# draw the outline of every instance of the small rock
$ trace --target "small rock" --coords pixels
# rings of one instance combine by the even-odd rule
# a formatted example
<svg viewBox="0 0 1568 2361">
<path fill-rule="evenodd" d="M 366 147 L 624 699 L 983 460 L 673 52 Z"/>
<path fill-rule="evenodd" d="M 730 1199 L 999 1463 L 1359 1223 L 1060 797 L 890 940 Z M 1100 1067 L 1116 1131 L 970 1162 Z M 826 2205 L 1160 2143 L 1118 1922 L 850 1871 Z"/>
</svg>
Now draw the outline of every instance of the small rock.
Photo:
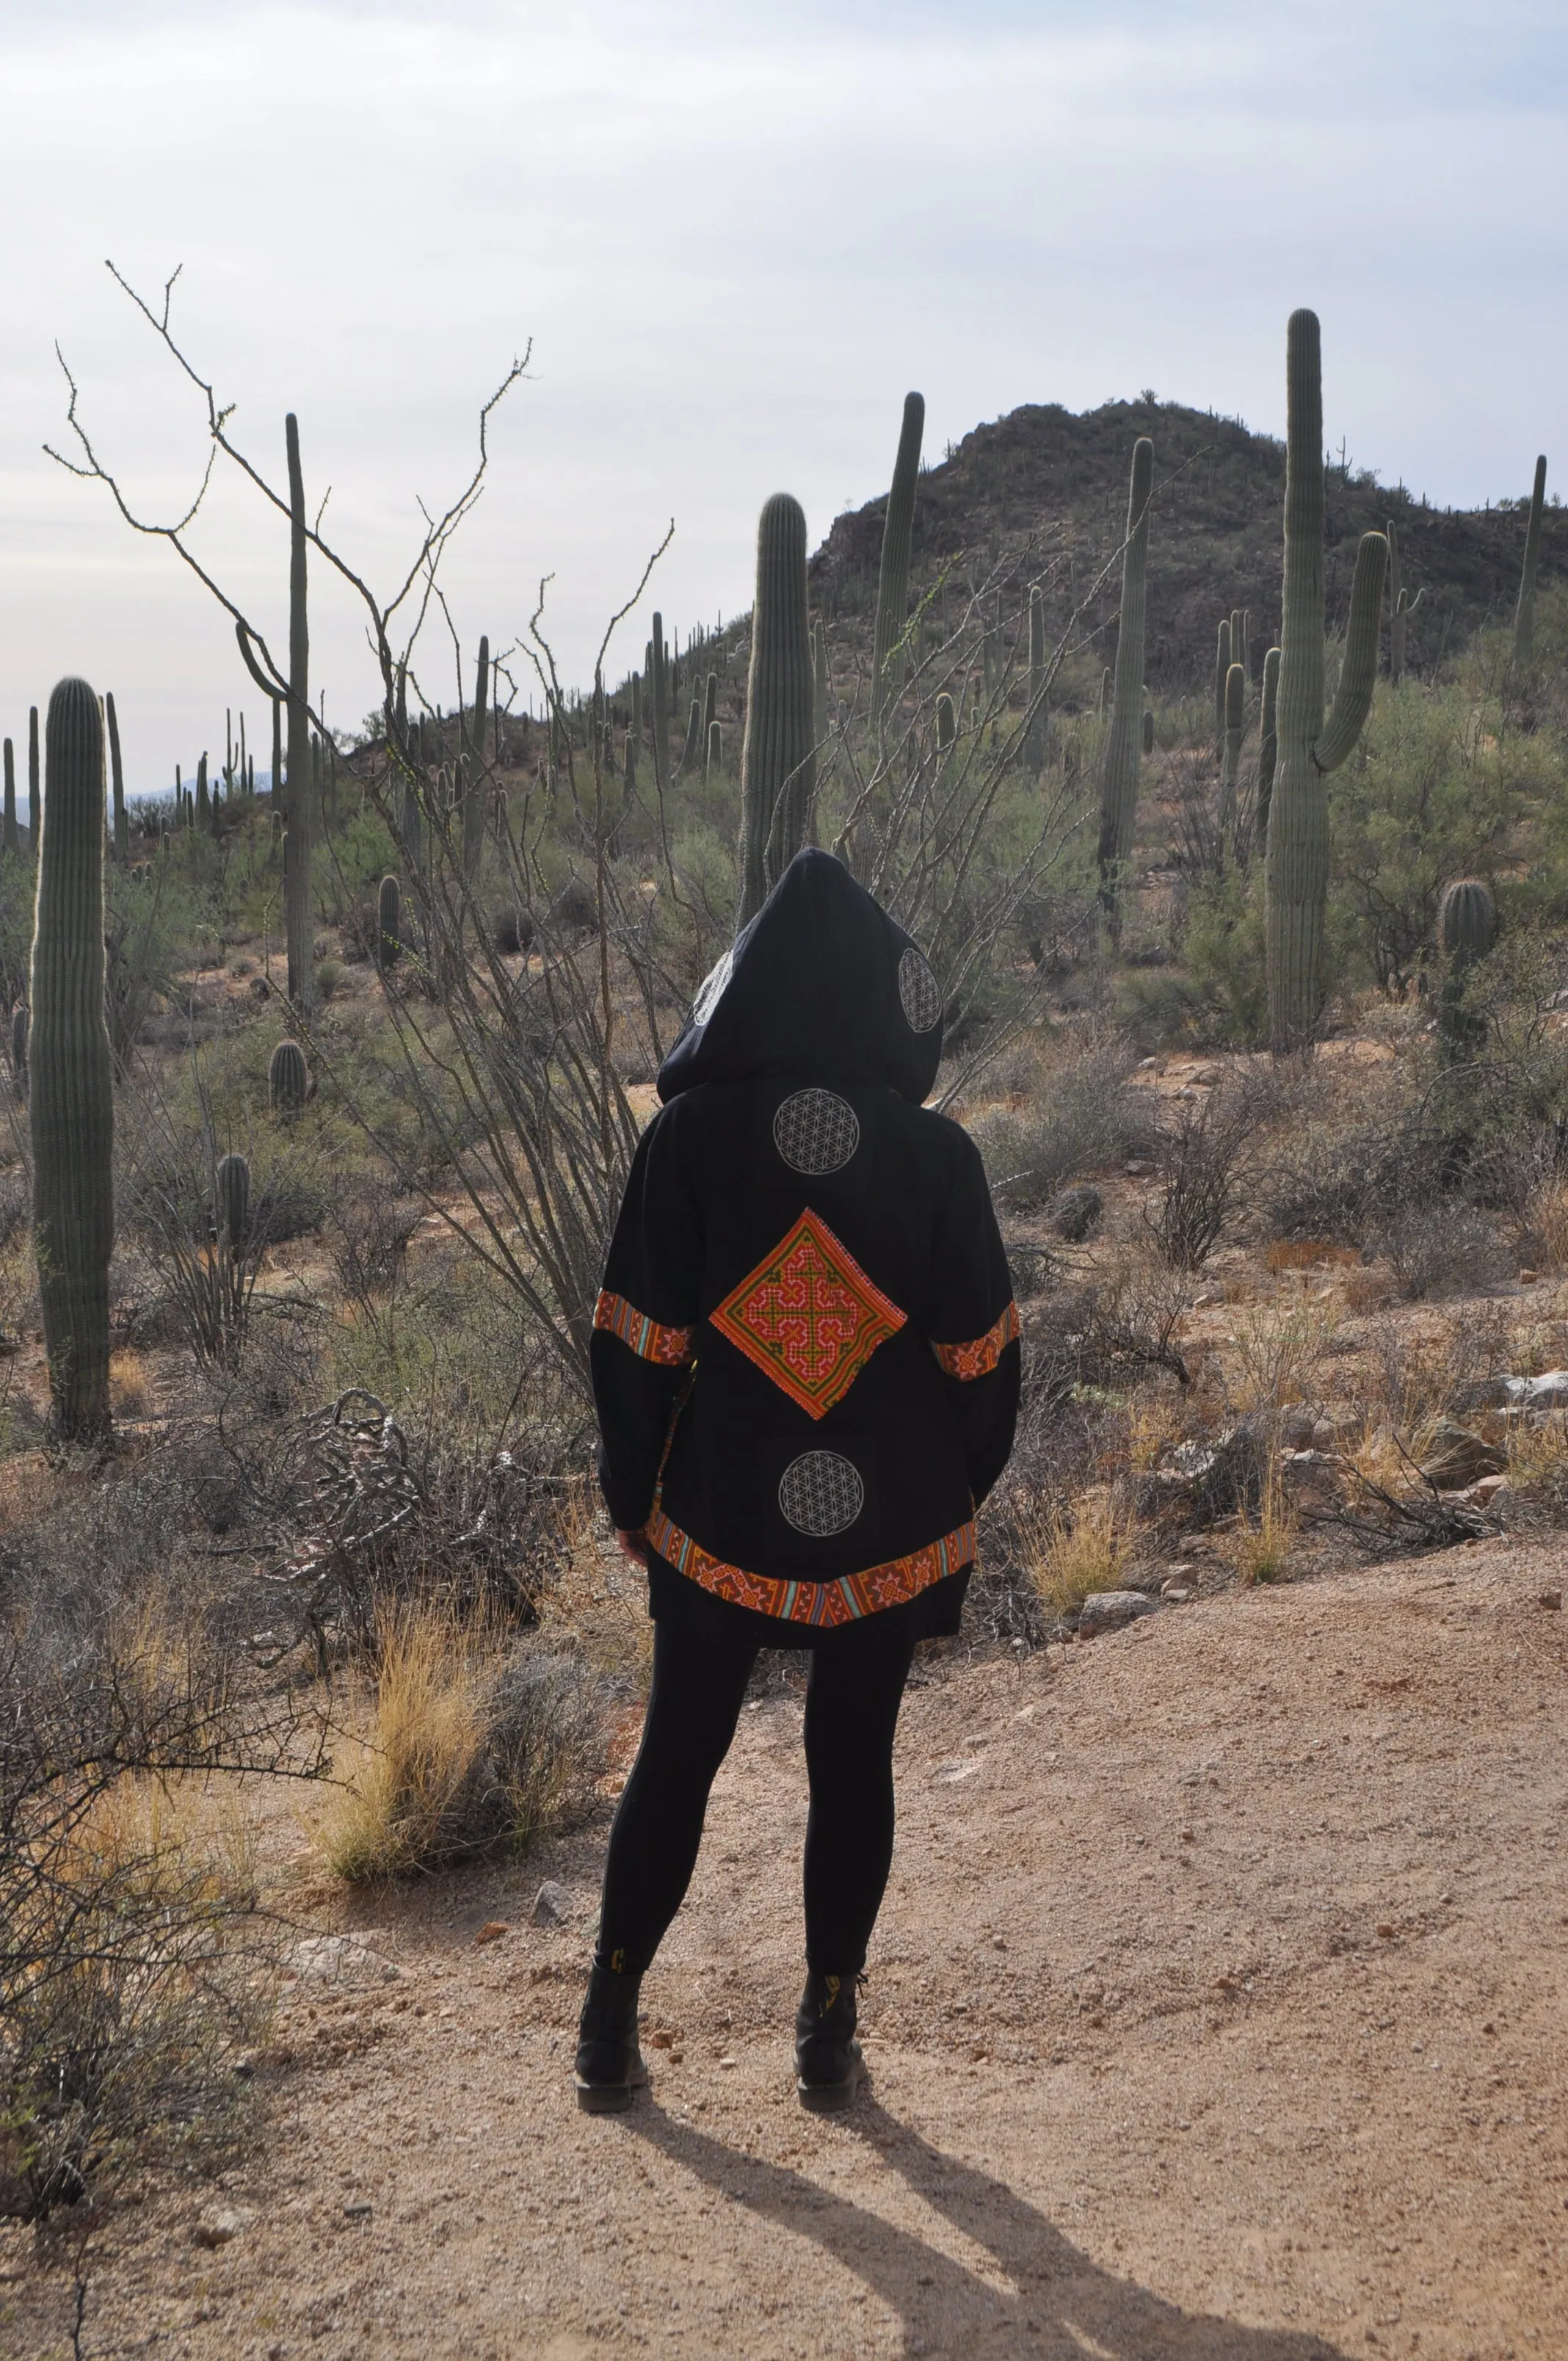
<svg viewBox="0 0 1568 2361">
<path fill-rule="evenodd" d="M 1168 1581 L 1162 1587 L 1161 1595 L 1168 1603 L 1175 1604 L 1188 1603 L 1193 1595 L 1190 1587 Z"/>
<path fill-rule="evenodd" d="M 1508 1406 L 1538 1413 L 1568 1409 L 1568 1371 L 1556 1369 L 1530 1378 L 1505 1378 Z"/>
<path fill-rule="evenodd" d="M 1431 1455 L 1421 1467 L 1422 1476 L 1439 1490 L 1461 1490 L 1485 1476 L 1507 1472 L 1507 1456 L 1502 1450 L 1485 1442 L 1480 1436 L 1449 1420 L 1442 1420 L 1434 1433 Z"/>
<path fill-rule="evenodd" d="M 1533 1268 L 1520 1268 L 1518 1275 L 1519 1284 L 1533 1284 L 1537 1282 L 1539 1275 Z"/>
<path fill-rule="evenodd" d="M 1138 1178 L 1146 1176 L 1153 1168 L 1148 1160 L 1140 1159 L 1127 1159 L 1124 1166 L 1124 1171 L 1126 1177 Z"/>
<path fill-rule="evenodd" d="M 1080 1638 L 1091 1638 L 1119 1629 L 1146 1615 L 1157 1611 L 1157 1602 L 1141 1592 L 1129 1589 L 1120 1589 L 1091 1594 L 1084 1600 L 1079 1615 L 1078 1631 Z"/>
<path fill-rule="evenodd" d="M 1312 1447 L 1317 1422 L 1314 1412 L 1297 1404 L 1281 1411 L 1278 1430 L 1281 1447 L 1292 1451 L 1303 1451 Z"/>
<path fill-rule="evenodd" d="M 285 1963 L 299 1978 L 342 1983 L 396 1980 L 403 1973 L 395 1964 L 372 1952 L 363 1941 L 347 1935 L 324 1935 L 302 1938 L 288 1951 Z"/>
<path fill-rule="evenodd" d="M 1562 1611 L 1563 1595 L 1560 1588 L 1551 1588 L 1542 1591 L 1539 1596 L 1538 1604 L 1544 1609 L 1554 1611 Z"/>
<path fill-rule="evenodd" d="M 1100 1191 L 1088 1184 L 1080 1184 L 1060 1192 L 1049 1207 L 1047 1217 L 1049 1225 L 1058 1235 L 1070 1243 L 1080 1243 L 1090 1235 L 1098 1224 L 1102 1213 L 1103 1202 Z"/>
<path fill-rule="evenodd" d="M 369 2201 L 361 2199 L 347 2202 L 343 2205 L 342 2212 L 345 2218 L 350 2220 L 362 2220 L 370 2218 L 373 2213 L 373 2205 Z"/>
<path fill-rule="evenodd" d="M 569 1891 L 555 1881 L 545 1880 L 538 1890 L 532 1907 L 532 1918 L 535 1925 L 556 1926 L 564 1923 L 570 1912 L 571 1897 Z"/>
<path fill-rule="evenodd" d="M 477 1932 L 474 1940 L 477 1947 L 491 1944 L 502 1938 L 511 1931 L 510 1922 L 492 1920 L 488 1922 Z"/>
<path fill-rule="evenodd" d="M 206 2248 L 216 2248 L 225 2245 L 242 2234 L 252 2217 L 247 2213 L 236 2209 L 208 2208 L 198 2216 L 192 2234 L 195 2243 Z"/>
<path fill-rule="evenodd" d="M 1150 1071 L 1155 1070 L 1158 1067 L 1159 1061 L 1157 1055 L 1148 1055 L 1138 1061 L 1139 1071 Z"/>
</svg>

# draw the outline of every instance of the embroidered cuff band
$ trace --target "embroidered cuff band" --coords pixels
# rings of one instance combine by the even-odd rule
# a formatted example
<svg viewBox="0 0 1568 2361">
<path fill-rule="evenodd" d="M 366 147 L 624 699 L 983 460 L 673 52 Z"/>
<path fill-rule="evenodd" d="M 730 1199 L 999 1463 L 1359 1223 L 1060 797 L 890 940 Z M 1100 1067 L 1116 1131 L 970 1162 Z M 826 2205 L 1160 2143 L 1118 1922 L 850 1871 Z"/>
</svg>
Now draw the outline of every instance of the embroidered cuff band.
<svg viewBox="0 0 1568 2361">
<path fill-rule="evenodd" d="M 994 1371 L 1006 1346 L 1019 1337 L 1021 1330 L 1015 1304 L 1010 1301 L 1003 1312 L 986 1333 L 971 1342 L 954 1344 L 934 1343 L 933 1349 L 942 1369 L 949 1376 L 965 1380 L 977 1378 Z"/>
<path fill-rule="evenodd" d="M 608 1290 L 599 1292 L 594 1314 L 594 1328 L 616 1334 L 638 1356 L 667 1368 L 684 1367 L 692 1360 L 695 1329 L 663 1325 L 644 1315 L 624 1299 Z"/>
</svg>

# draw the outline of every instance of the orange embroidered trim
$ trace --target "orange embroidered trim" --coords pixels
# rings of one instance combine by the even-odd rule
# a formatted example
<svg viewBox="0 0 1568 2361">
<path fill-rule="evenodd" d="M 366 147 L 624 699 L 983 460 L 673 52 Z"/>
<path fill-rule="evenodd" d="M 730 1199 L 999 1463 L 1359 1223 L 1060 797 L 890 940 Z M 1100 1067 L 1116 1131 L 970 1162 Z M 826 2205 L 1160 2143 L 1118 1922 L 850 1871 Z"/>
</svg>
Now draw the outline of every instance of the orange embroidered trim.
<svg viewBox="0 0 1568 2361">
<path fill-rule="evenodd" d="M 880 1345 L 905 1325 L 907 1314 L 878 1290 L 827 1224 L 807 1207 L 790 1232 L 709 1315 L 714 1327 L 816 1420 L 846 1394 Z"/>
<path fill-rule="evenodd" d="M 826 1582 L 795 1581 L 766 1577 L 723 1562 L 706 1551 L 656 1506 L 644 1529 L 645 1541 L 669 1564 L 718 1598 L 791 1623 L 833 1628 L 902 1603 L 974 1562 L 977 1532 L 972 1519 L 941 1540 L 896 1559 L 847 1576 Z"/>
<path fill-rule="evenodd" d="M 981 1377 L 995 1369 L 1006 1346 L 1020 1336 L 1021 1329 L 1015 1304 L 1011 1301 L 1003 1314 L 984 1334 L 972 1342 L 953 1345 L 933 1344 L 933 1349 L 943 1370 L 951 1377 L 966 1380 Z"/>
<path fill-rule="evenodd" d="M 626 1300 L 607 1290 L 601 1290 L 595 1307 L 594 1328 L 617 1334 L 636 1354 L 663 1367 L 680 1367 L 692 1360 L 695 1329 L 662 1325 L 641 1312 Z"/>
</svg>

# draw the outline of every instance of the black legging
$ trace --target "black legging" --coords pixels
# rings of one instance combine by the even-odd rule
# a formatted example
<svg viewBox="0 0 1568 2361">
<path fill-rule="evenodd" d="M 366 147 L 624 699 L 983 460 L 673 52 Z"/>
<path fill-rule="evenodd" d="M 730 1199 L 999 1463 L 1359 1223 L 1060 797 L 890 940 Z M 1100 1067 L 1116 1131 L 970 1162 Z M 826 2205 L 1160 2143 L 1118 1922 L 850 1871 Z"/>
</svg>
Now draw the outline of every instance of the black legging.
<svg viewBox="0 0 1568 2361">
<path fill-rule="evenodd" d="M 619 1805 L 609 1838 L 597 1958 L 600 1963 L 637 1975 L 646 1971 L 685 1893 L 696 1860 L 710 1785 L 730 1745 L 758 1649 L 753 1643 L 718 1643 L 671 1622 L 655 1623 L 652 1680 L 641 1744 Z M 854 1975 L 861 1969 L 891 1865 L 895 1823 L 891 1750 L 914 1642 L 830 1647 L 815 1652 L 807 1684 L 804 1736 L 810 1795 L 804 1874 L 807 1966 L 816 1974 Z"/>
</svg>

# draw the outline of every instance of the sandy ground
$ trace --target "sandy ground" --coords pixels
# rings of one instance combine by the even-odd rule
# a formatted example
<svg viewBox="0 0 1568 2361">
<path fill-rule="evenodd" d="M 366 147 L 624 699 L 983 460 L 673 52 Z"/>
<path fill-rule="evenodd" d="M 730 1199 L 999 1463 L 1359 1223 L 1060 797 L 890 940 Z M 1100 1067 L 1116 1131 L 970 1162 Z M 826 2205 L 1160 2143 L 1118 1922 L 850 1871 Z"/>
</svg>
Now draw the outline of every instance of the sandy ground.
<svg viewBox="0 0 1568 2361">
<path fill-rule="evenodd" d="M 567 2071 L 604 1828 L 584 1829 L 522 1870 L 448 1880 L 367 1913 L 368 1981 L 293 1985 L 274 2060 L 257 2078 L 268 2134 L 248 2169 L 154 2191 L 105 2220 L 89 2260 L 82 2353 L 192 2356 L 1042 2356 L 1081 2361 L 1328 2361 L 1330 2356 L 1568 2355 L 1568 2135 L 1564 2124 L 1564 1617 L 1539 1601 L 1563 1584 L 1564 1547 L 1493 1543 L 1355 1576 L 1173 1608 L 1125 1633 L 1029 1660 L 962 1664 L 911 1694 L 900 1735 L 900 1843 L 865 2005 L 872 2091 L 843 2122 L 805 2117 L 789 2081 L 804 1792 L 797 1701 L 782 1696 L 751 1708 L 718 1787 L 694 1892 L 645 1990 L 653 2092 L 625 2119 L 576 2113 Z M 0 2246 L 0 2351 L 69 2354 L 71 2279 L 14 2231 Z M 575 1897 L 566 1927 L 535 1927 L 530 1904 L 544 1874 Z M 243 2217 L 229 2243 L 206 2250 L 193 2230 L 214 2204 Z"/>
</svg>

